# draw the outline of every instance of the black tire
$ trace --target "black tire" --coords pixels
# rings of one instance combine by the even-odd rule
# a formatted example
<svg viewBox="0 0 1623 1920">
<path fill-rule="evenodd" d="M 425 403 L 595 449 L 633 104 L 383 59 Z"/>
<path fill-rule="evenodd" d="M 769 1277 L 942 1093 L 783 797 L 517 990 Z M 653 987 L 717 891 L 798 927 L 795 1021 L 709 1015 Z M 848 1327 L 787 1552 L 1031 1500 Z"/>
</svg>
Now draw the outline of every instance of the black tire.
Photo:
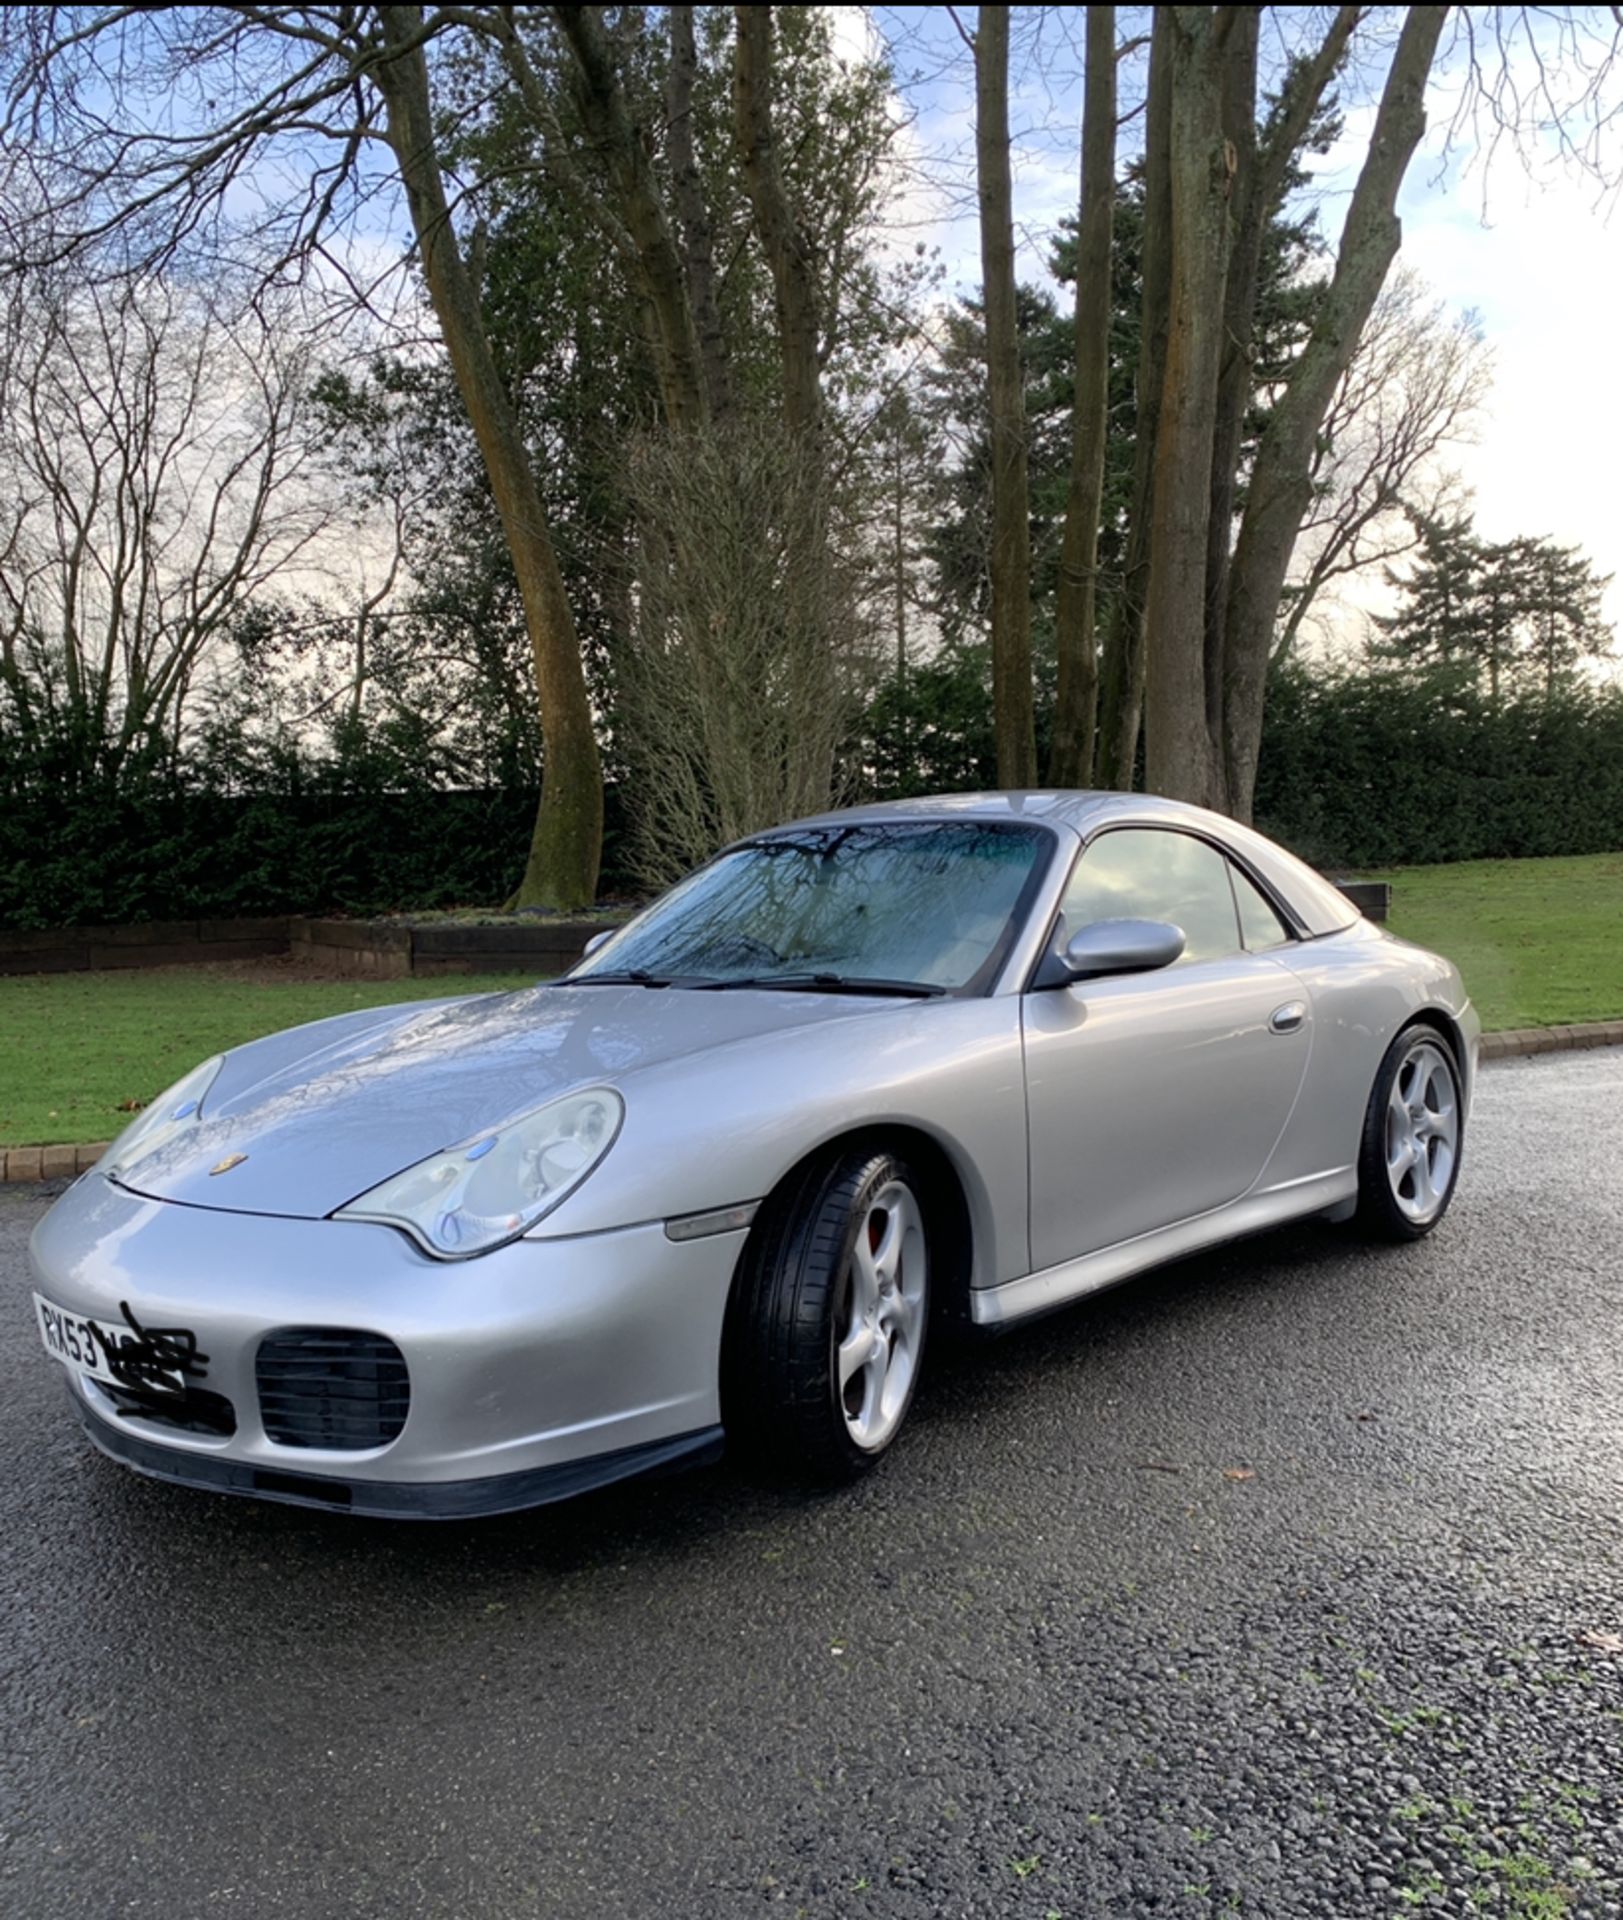
<svg viewBox="0 0 1623 1920">
<path fill-rule="evenodd" d="M 1358 1168 L 1357 1225 L 1374 1239 L 1399 1243 L 1414 1242 L 1432 1231 L 1446 1214 L 1456 1188 L 1464 1145 L 1463 1082 L 1457 1054 L 1451 1042 L 1436 1028 L 1425 1022 L 1414 1022 L 1399 1033 L 1388 1048 L 1372 1087 L 1362 1132 Z M 1451 1078 L 1456 1130 L 1452 1155 L 1441 1197 L 1421 1215 L 1406 1209 L 1394 1192 L 1388 1168 L 1388 1107 L 1399 1072 L 1419 1047 L 1430 1047 L 1441 1057 Z"/>
<path fill-rule="evenodd" d="M 887 1151 L 858 1145 L 808 1165 L 764 1208 L 746 1249 L 730 1303 L 722 1356 L 722 1404 L 730 1451 L 781 1474 L 827 1483 L 849 1480 L 872 1468 L 894 1442 L 916 1391 L 928 1325 L 931 1221 L 927 1186 L 906 1163 Z M 916 1207 L 924 1244 L 923 1272 L 909 1275 L 924 1297 L 910 1341 L 911 1367 L 894 1421 L 878 1445 L 861 1445 L 853 1436 L 839 1384 L 837 1347 L 841 1322 L 850 1316 L 857 1235 L 875 1213 L 875 1198 L 897 1185 L 906 1189 Z"/>
</svg>

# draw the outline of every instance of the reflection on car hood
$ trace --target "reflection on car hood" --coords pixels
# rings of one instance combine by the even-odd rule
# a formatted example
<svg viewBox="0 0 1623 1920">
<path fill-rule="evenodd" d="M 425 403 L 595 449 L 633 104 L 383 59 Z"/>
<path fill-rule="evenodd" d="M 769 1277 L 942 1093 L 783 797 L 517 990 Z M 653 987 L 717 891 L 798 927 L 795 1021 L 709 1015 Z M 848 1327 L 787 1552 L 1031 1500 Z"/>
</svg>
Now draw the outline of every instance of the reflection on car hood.
<svg viewBox="0 0 1623 1920">
<path fill-rule="evenodd" d="M 873 1017 L 907 1002 L 840 999 L 767 991 L 721 994 L 633 987 L 556 986 L 350 1015 L 277 1034 L 231 1052 L 204 1102 L 204 1119 L 133 1167 L 120 1184 L 153 1198 L 242 1212 L 322 1217 L 407 1166 L 575 1088 L 596 1084 L 625 1085 L 639 1070 L 756 1036 L 855 1014 Z M 229 1156 L 244 1158 L 224 1172 L 214 1172 Z"/>
</svg>

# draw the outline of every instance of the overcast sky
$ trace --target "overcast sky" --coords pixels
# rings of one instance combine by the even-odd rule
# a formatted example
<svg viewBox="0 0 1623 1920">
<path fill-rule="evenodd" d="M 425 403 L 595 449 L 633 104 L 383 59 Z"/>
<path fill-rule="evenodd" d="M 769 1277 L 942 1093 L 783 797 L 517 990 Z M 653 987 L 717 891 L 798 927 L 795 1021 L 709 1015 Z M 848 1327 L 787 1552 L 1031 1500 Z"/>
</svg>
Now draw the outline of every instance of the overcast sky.
<svg viewBox="0 0 1623 1920">
<path fill-rule="evenodd" d="M 1467 136 L 1442 160 L 1458 89 L 1457 69 L 1443 74 L 1428 100 L 1429 134 L 1402 191 L 1403 256 L 1454 310 L 1476 309 L 1493 353 L 1495 377 L 1478 444 L 1457 448 L 1451 460 L 1474 490 L 1477 527 L 1487 539 L 1534 533 L 1581 545 L 1601 572 L 1616 575 L 1607 597 L 1607 615 L 1623 630 L 1623 525 L 1617 469 L 1623 454 L 1623 217 L 1576 168 L 1544 155 L 1536 182 L 1508 149 L 1486 164 Z M 842 8 L 841 30 L 854 48 L 871 34 L 890 47 L 911 124 L 904 138 L 915 163 L 913 182 L 892 213 L 897 236 L 939 248 L 952 290 L 970 293 L 980 281 L 973 203 L 973 84 L 969 56 L 948 8 Z M 1082 8 L 1016 9 L 1011 111 L 1015 140 L 1015 212 L 1023 235 L 1021 274 L 1041 278 L 1048 235 L 1076 204 Z M 1371 116 L 1356 96 L 1372 97 L 1381 77 L 1378 53 L 1348 82 L 1347 131 L 1336 149 L 1316 165 L 1323 226 L 1336 234 Z M 1317 31 L 1323 9 L 1269 9 L 1275 55 L 1283 34 Z M 1622 123 L 1608 138 L 1613 161 L 1623 171 Z M 1122 9 L 1126 30 L 1137 30 L 1136 10 Z M 1142 79 L 1123 69 L 1124 88 L 1142 87 Z M 1123 133 L 1124 151 L 1136 142 L 1136 126 Z M 972 29 L 974 8 L 957 14 Z"/>
</svg>

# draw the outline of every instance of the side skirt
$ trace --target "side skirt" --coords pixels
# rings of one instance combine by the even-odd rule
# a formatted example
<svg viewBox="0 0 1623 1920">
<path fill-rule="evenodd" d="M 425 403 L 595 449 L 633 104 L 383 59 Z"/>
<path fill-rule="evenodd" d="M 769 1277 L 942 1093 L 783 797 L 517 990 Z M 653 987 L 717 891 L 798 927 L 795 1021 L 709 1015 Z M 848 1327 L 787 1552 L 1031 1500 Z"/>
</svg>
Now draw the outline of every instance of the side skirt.
<svg viewBox="0 0 1623 1920">
<path fill-rule="evenodd" d="M 1299 1218 L 1335 1210 L 1342 1216 L 1357 1192 L 1357 1168 L 1344 1167 L 1245 1195 L 1221 1208 L 991 1288 L 976 1290 L 971 1297 L 971 1315 L 976 1326 L 1003 1326 L 1101 1291 L 1156 1265 Z"/>
</svg>

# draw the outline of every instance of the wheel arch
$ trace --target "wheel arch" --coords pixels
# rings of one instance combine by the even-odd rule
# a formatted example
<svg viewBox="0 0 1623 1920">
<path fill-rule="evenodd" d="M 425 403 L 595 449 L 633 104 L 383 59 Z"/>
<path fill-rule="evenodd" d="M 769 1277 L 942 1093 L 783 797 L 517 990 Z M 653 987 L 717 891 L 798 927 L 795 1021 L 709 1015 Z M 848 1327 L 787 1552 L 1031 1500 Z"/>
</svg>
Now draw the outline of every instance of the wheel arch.
<svg viewBox="0 0 1623 1920">
<path fill-rule="evenodd" d="M 1371 1091 L 1360 1137 L 1355 1217 L 1371 1239 L 1408 1244 L 1431 1232 L 1447 1213 L 1457 1186 L 1465 1135 L 1470 1070 L 1469 1031 L 1445 1009 L 1430 1003 L 1416 1007 L 1395 1031 L 1382 1056 Z M 1458 1082 L 1456 1090 L 1458 1109 L 1451 1167 L 1444 1192 L 1427 1213 L 1418 1217 L 1409 1212 L 1400 1191 L 1394 1186 L 1388 1162 L 1390 1096 L 1397 1072 L 1415 1046 L 1430 1041 L 1442 1041 L 1454 1058 Z M 1387 1079 L 1389 1064 L 1394 1078 Z"/>
<path fill-rule="evenodd" d="M 931 1319 L 945 1328 L 964 1329 L 971 1327 L 971 1295 L 979 1243 L 969 1184 L 949 1148 L 930 1130 L 908 1121 L 871 1120 L 852 1126 L 817 1143 L 786 1168 L 761 1201 L 751 1228 L 737 1256 L 729 1296 L 729 1312 L 742 1276 L 775 1211 L 815 1167 L 830 1163 L 855 1149 L 892 1152 L 920 1174 L 926 1185 L 926 1219 L 931 1231 Z"/>
<path fill-rule="evenodd" d="M 1400 1031 L 1419 1026 L 1429 1026 L 1449 1043 L 1459 1070 L 1466 1110 L 1468 1110 L 1474 1082 L 1474 1063 L 1464 1030 L 1456 1017 L 1444 1007 L 1432 1003 L 1417 1009 Z"/>
</svg>

